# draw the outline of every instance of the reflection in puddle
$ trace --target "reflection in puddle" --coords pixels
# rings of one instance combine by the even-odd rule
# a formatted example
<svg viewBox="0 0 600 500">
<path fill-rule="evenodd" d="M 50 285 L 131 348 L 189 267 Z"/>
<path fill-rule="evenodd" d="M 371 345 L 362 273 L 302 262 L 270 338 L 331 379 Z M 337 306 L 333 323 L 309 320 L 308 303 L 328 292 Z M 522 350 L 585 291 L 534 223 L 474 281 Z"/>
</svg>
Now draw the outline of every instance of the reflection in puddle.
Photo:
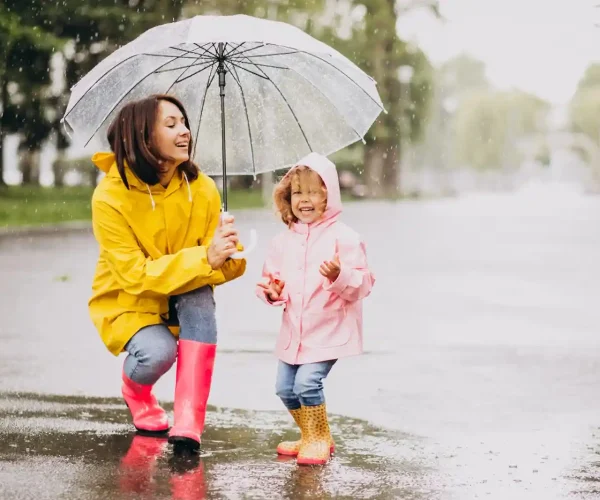
<svg viewBox="0 0 600 500">
<path fill-rule="evenodd" d="M 293 436 L 294 430 L 286 414 L 224 410 L 209 412 L 202 455 L 174 456 L 166 439 L 132 434 L 126 409 L 115 400 L 7 395 L 0 400 L 0 471 L 0 481 L 9 498 L 32 497 L 39 499 L 60 497 L 85 500 L 144 498 L 180 500 L 230 498 L 366 498 L 389 499 L 437 498 L 429 486 L 431 470 L 414 464 L 411 455 L 416 439 L 399 433 L 383 431 L 358 420 L 333 417 L 331 424 L 339 446 L 337 454 L 326 467 L 298 467 L 293 459 L 277 457 L 275 447 L 279 440 Z M 48 475 L 49 479 L 32 483 L 31 479 L 40 471 L 40 464 L 51 464 L 51 469 L 43 468 L 39 479 Z"/>
</svg>

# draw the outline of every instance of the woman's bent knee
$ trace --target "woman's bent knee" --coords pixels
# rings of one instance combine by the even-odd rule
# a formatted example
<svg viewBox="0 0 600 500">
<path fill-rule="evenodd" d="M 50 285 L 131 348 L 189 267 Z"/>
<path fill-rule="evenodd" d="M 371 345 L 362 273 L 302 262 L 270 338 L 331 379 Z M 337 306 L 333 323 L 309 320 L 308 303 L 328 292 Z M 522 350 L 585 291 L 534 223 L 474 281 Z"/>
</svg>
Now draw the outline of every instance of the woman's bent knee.
<svg viewBox="0 0 600 500">
<path fill-rule="evenodd" d="M 170 338 L 162 337 L 150 346 L 149 346 L 147 354 L 148 358 L 148 365 L 155 370 L 161 372 L 161 376 L 172 366 L 176 359 L 177 353 L 177 341 L 172 334 Z"/>
<path fill-rule="evenodd" d="M 177 340 L 165 325 L 154 325 L 142 329 L 130 340 L 126 347 L 130 355 L 126 360 L 124 368 L 127 376 L 138 383 L 146 385 L 155 383 L 162 375 L 168 371 L 176 360 L 177 352 Z"/>
</svg>

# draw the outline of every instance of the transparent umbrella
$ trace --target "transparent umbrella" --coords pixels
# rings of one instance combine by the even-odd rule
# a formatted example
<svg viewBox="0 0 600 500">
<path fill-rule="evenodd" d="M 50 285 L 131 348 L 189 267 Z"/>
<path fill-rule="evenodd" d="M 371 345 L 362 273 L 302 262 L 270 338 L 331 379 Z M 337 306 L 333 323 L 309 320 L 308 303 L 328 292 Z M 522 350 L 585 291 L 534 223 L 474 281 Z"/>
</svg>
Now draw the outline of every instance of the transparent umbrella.
<svg viewBox="0 0 600 500">
<path fill-rule="evenodd" d="M 207 175 L 223 175 L 223 210 L 227 212 L 227 175 L 254 175 L 288 167 L 311 151 L 327 155 L 359 140 L 364 140 L 364 136 L 383 108 L 374 80 L 343 55 L 292 25 L 243 15 L 229 16 L 200 16 L 154 27 L 103 60 L 73 87 L 62 123 L 75 141 L 97 149 L 107 147 L 106 130 L 124 103 L 156 93 L 172 94 L 180 99 L 188 112 L 195 144 L 193 159 Z M 256 238 L 253 231 L 249 252 Z"/>
</svg>

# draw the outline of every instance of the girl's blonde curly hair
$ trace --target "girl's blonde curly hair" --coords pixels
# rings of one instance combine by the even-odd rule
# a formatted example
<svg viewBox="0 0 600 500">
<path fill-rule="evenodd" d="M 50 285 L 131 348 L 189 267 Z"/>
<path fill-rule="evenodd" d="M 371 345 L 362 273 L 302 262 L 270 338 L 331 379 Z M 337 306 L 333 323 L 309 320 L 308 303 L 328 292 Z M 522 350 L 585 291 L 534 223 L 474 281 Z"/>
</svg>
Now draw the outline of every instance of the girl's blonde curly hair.
<svg viewBox="0 0 600 500">
<path fill-rule="evenodd" d="M 318 173 L 306 166 L 300 165 L 295 167 L 282 178 L 274 188 L 273 199 L 276 212 L 284 224 L 289 227 L 298 221 L 297 217 L 293 214 L 291 201 L 293 185 L 297 185 L 301 184 L 301 180 L 305 180 L 312 184 L 317 184 L 322 191 L 324 196 L 322 211 L 324 211 L 327 203 L 327 189 L 322 179 Z"/>
</svg>

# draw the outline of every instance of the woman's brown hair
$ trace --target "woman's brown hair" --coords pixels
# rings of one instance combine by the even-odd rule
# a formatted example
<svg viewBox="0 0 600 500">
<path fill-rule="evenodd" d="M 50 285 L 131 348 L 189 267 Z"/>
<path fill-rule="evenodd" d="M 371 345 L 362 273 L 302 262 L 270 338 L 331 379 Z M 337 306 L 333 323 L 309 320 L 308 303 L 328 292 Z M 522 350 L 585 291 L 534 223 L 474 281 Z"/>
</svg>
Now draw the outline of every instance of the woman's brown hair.
<svg viewBox="0 0 600 500">
<path fill-rule="evenodd" d="M 184 118 L 186 127 L 191 130 L 187 113 L 181 102 L 173 96 L 160 94 L 156 94 L 146 98 L 128 103 L 120 110 L 108 129 L 107 138 L 112 150 L 116 157 L 117 168 L 125 185 L 129 190 L 129 185 L 125 173 L 125 164 L 134 173 L 136 177 L 147 184 L 152 185 L 159 183 L 159 168 L 161 160 L 166 162 L 167 158 L 161 158 L 154 144 L 154 134 L 157 123 L 160 101 L 168 101 L 178 107 Z M 188 149 L 189 159 L 178 167 L 187 177 L 190 182 L 198 177 L 198 167 L 192 162 L 193 141 L 190 136 Z"/>
<path fill-rule="evenodd" d="M 276 211 L 284 224 L 289 227 L 294 223 L 298 222 L 297 218 L 293 213 L 291 201 L 292 191 L 292 183 L 302 175 L 313 175 L 317 178 L 325 196 L 325 205 L 327 201 L 327 191 L 324 183 L 318 173 L 306 166 L 300 166 L 295 167 L 284 176 L 274 188 L 273 198 Z"/>
</svg>

